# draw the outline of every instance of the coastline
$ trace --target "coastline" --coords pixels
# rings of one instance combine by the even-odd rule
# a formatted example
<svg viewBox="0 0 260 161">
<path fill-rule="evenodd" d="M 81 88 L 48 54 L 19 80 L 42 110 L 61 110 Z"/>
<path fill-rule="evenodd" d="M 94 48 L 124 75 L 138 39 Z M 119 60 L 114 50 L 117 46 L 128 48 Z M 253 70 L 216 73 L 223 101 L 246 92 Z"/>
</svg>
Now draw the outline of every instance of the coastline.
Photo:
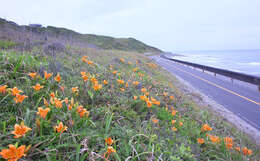
<svg viewBox="0 0 260 161">
<path fill-rule="evenodd" d="M 167 57 L 176 59 L 188 62 L 192 62 L 194 63 L 212 67 L 219 68 L 236 72 L 248 74 L 256 76 L 260 76 L 259 70 L 257 69 L 260 69 L 260 50 L 255 50 L 251 51 L 251 50 L 244 53 L 246 51 L 237 51 L 237 53 L 234 51 L 212 51 L 190 52 L 170 53 L 165 53 Z"/>
</svg>

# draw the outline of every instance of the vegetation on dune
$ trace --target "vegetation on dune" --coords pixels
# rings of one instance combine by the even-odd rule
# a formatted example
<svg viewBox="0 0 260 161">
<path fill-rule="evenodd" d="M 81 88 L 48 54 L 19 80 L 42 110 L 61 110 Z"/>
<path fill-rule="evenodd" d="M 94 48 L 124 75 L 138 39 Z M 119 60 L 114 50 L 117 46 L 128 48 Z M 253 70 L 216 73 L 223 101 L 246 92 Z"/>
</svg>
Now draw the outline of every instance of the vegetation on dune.
<svg viewBox="0 0 260 161">
<path fill-rule="evenodd" d="M 1 50 L 0 55 L 0 104 L 1 108 L 0 127 L 0 154 L 2 158 L 13 160 L 22 158 L 30 160 L 135 160 L 256 160 L 259 156 L 259 151 L 245 136 L 221 120 L 204 111 L 200 111 L 181 94 L 172 83 L 176 81 L 142 54 L 118 51 L 99 50 L 71 47 L 68 53 L 61 53 L 57 55 L 47 55 L 39 50 L 38 55 L 27 52 L 22 52 L 11 50 Z"/>
<path fill-rule="evenodd" d="M 133 38 L 115 38 L 107 36 L 103 36 L 90 34 L 81 34 L 71 30 L 65 28 L 61 28 L 50 26 L 44 27 L 24 26 L 20 26 L 13 22 L 4 20 L 0 18 L 0 38 L 4 38 L 11 39 L 20 44 L 24 45 L 28 48 L 33 47 L 36 45 L 42 45 L 51 42 L 57 42 L 62 44 L 65 46 L 68 44 L 73 44 L 78 46 L 82 46 L 86 47 L 87 46 L 99 49 L 110 49 L 128 51 L 133 51 L 142 53 L 143 52 L 161 52 L 161 50 L 151 46 L 144 44 L 144 43 Z"/>
</svg>

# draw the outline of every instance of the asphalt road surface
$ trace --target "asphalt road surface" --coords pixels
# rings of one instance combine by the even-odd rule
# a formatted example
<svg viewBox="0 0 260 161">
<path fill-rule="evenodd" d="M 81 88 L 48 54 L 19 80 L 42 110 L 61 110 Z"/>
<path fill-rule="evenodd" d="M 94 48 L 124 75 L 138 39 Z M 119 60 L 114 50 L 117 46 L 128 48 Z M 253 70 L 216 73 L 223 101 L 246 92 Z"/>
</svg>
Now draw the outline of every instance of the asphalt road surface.
<svg viewBox="0 0 260 161">
<path fill-rule="evenodd" d="M 260 92 L 231 82 L 214 76 L 214 75 L 202 72 L 201 70 L 193 69 L 192 67 L 188 67 L 160 57 L 161 56 L 151 56 L 152 59 L 171 73 L 178 76 L 189 83 L 194 87 L 207 96 L 223 106 L 230 111 L 260 131 Z"/>
</svg>

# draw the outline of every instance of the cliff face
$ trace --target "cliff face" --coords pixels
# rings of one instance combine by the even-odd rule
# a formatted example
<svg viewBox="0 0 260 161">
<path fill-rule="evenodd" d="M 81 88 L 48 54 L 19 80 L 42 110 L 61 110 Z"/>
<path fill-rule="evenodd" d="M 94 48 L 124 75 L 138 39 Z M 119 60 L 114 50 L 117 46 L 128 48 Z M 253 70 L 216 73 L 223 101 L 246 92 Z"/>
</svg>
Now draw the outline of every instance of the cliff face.
<svg viewBox="0 0 260 161">
<path fill-rule="evenodd" d="M 21 26 L 11 21 L 9 21 L 0 18 L 0 40 L 11 40 L 15 42 L 20 44 L 25 42 L 29 43 L 38 44 L 44 44 L 48 42 L 58 42 L 64 44 L 71 44 L 82 47 L 87 47 L 99 49 L 110 49 L 127 51 L 144 52 L 161 52 L 161 50 L 151 46 L 144 44 L 144 43 L 133 38 L 115 38 L 107 36 L 103 36 L 90 34 L 83 34 L 64 28 L 60 28 L 51 26 L 43 27 L 39 24 L 34 24 L 27 26 Z"/>
</svg>

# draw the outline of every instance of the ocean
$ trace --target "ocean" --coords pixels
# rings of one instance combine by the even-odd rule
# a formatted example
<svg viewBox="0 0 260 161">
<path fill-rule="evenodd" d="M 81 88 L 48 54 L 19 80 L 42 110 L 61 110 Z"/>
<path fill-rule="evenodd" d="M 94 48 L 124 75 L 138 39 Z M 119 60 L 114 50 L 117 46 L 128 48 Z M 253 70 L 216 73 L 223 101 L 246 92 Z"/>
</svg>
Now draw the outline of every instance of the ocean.
<svg viewBox="0 0 260 161">
<path fill-rule="evenodd" d="M 203 51 L 191 51 L 179 52 L 172 54 L 172 58 L 176 59 L 190 62 L 209 66 L 239 72 L 254 75 L 260 76 L 260 49 L 258 50 L 235 50 Z"/>
</svg>

